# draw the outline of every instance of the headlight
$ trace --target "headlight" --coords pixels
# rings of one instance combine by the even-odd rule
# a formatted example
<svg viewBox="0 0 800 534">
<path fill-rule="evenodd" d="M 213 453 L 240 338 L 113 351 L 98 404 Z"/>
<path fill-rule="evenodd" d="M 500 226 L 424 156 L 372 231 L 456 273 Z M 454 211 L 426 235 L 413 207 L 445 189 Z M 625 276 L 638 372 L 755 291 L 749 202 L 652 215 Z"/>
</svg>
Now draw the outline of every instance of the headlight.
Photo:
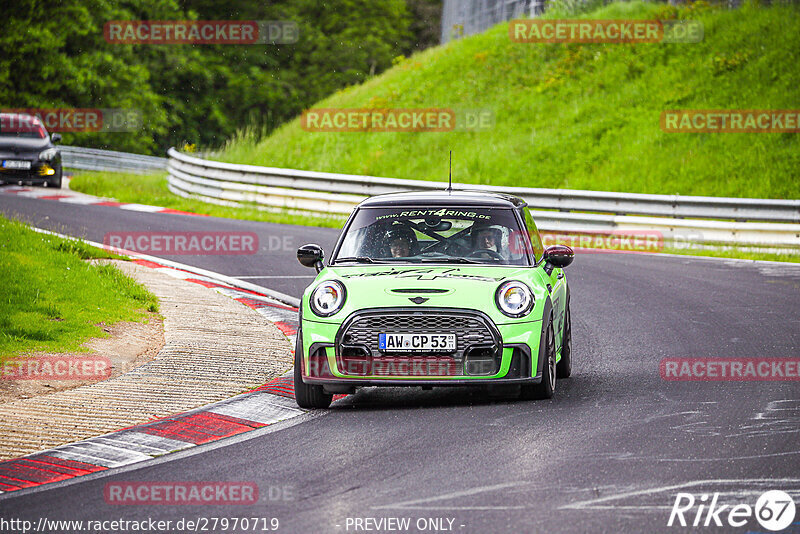
<svg viewBox="0 0 800 534">
<path fill-rule="evenodd" d="M 310 307 L 314 314 L 321 317 L 327 317 L 333 315 L 339 311 L 343 305 L 346 297 L 346 292 L 342 283 L 335 281 L 325 281 L 315 288 L 310 297 Z"/>
<path fill-rule="evenodd" d="M 58 152 L 56 148 L 50 148 L 43 151 L 39 154 L 39 159 L 42 160 L 49 161 L 55 158 Z"/>
<path fill-rule="evenodd" d="M 528 286 L 519 281 L 509 281 L 500 285 L 496 293 L 496 303 L 499 310 L 507 316 L 517 318 L 527 315 L 533 307 L 534 301 L 533 295 Z"/>
</svg>

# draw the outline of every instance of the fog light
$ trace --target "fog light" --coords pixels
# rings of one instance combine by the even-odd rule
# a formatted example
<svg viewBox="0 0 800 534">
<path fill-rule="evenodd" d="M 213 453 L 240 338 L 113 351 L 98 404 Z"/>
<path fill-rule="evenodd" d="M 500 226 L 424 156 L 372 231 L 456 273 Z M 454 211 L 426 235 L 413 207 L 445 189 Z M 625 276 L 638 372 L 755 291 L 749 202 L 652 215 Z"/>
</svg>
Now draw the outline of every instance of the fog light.
<svg viewBox="0 0 800 534">
<path fill-rule="evenodd" d="M 464 357 L 466 374 L 471 375 L 486 376 L 498 374 L 501 361 L 494 349 L 489 347 L 478 347 L 468 349 Z"/>
<path fill-rule="evenodd" d="M 55 174 L 55 170 L 49 166 L 45 165 L 44 165 L 40 168 L 39 173 L 41 175 L 48 176 L 53 175 Z"/>
</svg>

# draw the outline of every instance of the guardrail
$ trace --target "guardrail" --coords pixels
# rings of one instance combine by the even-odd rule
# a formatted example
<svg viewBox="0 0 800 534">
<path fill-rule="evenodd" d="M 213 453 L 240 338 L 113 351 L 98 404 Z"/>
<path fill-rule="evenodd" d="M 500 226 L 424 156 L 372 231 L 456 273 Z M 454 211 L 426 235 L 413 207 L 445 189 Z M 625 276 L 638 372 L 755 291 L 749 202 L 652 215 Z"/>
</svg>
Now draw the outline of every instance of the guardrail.
<svg viewBox="0 0 800 534">
<path fill-rule="evenodd" d="M 660 232 L 666 241 L 767 246 L 800 249 L 800 200 L 747 199 L 644 194 L 493 186 L 453 183 L 454 188 L 490 191 L 517 195 L 527 201 L 540 228 L 547 231 L 579 232 L 648 230 Z M 398 191 L 443 190 L 447 183 L 305 171 L 215 162 L 183 154 L 172 148 L 168 152 L 169 189 L 175 194 L 223 205 L 253 205 L 267 209 L 282 209 L 338 215 L 348 215 L 356 204 L 371 195 Z"/>
<path fill-rule="evenodd" d="M 137 173 L 147 173 L 166 169 L 167 163 L 167 158 L 135 154 L 115 151 L 60 145 L 58 147 L 62 156 L 62 166 L 67 169 L 106 171 L 121 171 Z"/>
</svg>

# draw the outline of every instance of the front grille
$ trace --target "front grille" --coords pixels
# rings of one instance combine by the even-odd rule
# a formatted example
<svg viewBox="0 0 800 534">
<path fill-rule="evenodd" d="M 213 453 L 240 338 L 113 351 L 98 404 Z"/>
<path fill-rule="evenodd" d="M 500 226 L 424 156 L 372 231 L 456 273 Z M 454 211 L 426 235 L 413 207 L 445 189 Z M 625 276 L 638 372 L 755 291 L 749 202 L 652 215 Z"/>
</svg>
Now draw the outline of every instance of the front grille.
<svg viewBox="0 0 800 534">
<path fill-rule="evenodd" d="M 45 168 L 42 166 L 34 163 L 30 169 L 9 169 L 0 167 L 0 178 L 8 180 L 24 180 L 37 179 L 37 177 L 43 177 L 52 176 L 45 174 Z M 5 159 L 0 156 L 0 160 Z"/>
<path fill-rule="evenodd" d="M 378 334 L 425 333 L 456 334 L 456 351 L 451 353 L 432 353 L 437 356 L 447 356 L 460 361 L 464 358 L 464 353 L 471 347 L 480 346 L 496 348 L 500 346 L 500 337 L 496 329 L 490 326 L 491 320 L 476 313 L 441 311 L 441 308 L 421 308 L 413 311 L 390 309 L 361 312 L 344 323 L 338 337 L 337 352 L 341 354 L 341 346 L 351 347 L 356 346 L 366 348 L 375 357 L 396 355 L 400 356 L 411 357 L 407 352 L 379 352 L 378 347 Z"/>
</svg>

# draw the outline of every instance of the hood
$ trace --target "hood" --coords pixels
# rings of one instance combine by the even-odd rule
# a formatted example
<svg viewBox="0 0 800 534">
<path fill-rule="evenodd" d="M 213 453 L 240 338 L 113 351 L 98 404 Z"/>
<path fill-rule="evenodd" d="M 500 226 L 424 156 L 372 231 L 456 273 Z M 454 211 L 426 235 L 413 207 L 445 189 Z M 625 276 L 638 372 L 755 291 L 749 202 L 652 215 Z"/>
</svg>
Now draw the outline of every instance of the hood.
<svg viewBox="0 0 800 534">
<path fill-rule="evenodd" d="M 21 138 L 4 136 L 0 136 L 0 151 L 7 153 L 14 153 L 25 154 L 33 152 L 37 153 L 52 146 L 49 138 L 34 139 L 32 138 Z"/>
<path fill-rule="evenodd" d="M 340 322 L 354 311 L 366 308 L 387 307 L 444 307 L 474 309 L 486 313 L 498 324 L 508 322 L 509 318 L 497 311 L 494 298 L 498 286 L 505 280 L 529 280 L 532 274 L 529 268 L 508 267 L 447 265 L 427 266 L 395 266 L 389 265 L 367 266 L 326 267 L 304 294 L 304 304 L 314 288 L 323 280 L 336 279 L 345 285 L 347 297 L 343 309 L 328 319 L 313 318 L 327 322 Z M 537 289 L 529 283 L 537 299 L 542 298 Z M 304 308 L 304 318 L 311 318 L 310 311 Z"/>
</svg>

